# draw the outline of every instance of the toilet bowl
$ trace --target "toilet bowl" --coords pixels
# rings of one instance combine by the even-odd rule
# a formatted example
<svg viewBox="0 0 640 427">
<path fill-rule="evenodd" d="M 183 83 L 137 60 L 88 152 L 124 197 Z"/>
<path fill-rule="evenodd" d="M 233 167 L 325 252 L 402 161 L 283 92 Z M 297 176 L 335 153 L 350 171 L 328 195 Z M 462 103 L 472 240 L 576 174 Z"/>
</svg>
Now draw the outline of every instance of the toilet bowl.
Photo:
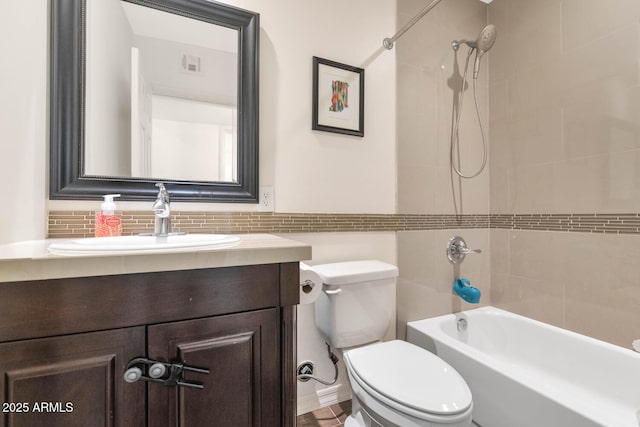
<svg viewBox="0 0 640 427">
<path fill-rule="evenodd" d="M 407 342 L 398 340 L 380 342 L 388 329 L 395 304 L 395 279 L 399 273 L 397 267 L 380 261 L 369 260 L 317 265 L 311 267 L 322 279 L 323 292 L 314 304 L 316 324 L 331 345 L 344 351 L 344 359 L 353 393 L 353 411 L 344 424 L 349 427 L 375 427 L 379 426 L 424 427 L 446 426 L 451 427 L 464 427 L 472 425 L 472 398 L 469 388 L 460 375 L 444 361 L 428 351 Z"/>
</svg>

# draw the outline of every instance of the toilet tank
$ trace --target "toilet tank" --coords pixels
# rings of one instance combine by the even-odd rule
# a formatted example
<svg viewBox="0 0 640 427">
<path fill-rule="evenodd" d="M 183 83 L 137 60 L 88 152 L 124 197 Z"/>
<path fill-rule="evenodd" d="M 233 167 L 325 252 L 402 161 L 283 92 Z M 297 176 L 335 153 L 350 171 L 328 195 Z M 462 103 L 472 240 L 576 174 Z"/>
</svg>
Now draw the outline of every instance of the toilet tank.
<svg viewBox="0 0 640 427">
<path fill-rule="evenodd" d="M 365 260 L 316 265 L 311 267 L 322 279 L 323 291 L 314 304 L 316 324 L 334 348 L 345 348 L 382 340 L 390 324 L 396 299 L 395 290 L 395 280 L 398 275 L 398 270 L 396 266 L 376 260 Z"/>
</svg>

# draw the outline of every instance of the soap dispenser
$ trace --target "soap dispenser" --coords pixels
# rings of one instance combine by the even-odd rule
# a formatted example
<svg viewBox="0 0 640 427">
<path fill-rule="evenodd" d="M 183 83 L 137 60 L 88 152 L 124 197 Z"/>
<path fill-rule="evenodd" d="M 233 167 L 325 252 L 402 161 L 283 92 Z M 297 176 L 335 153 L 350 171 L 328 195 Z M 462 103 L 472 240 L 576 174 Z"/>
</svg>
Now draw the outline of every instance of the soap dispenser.
<svg viewBox="0 0 640 427">
<path fill-rule="evenodd" d="M 120 197 L 120 194 L 109 194 L 104 196 L 104 201 L 101 205 L 101 210 L 96 212 L 95 217 L 95 237 L 120 236 L 122 233 L 121 219 L 116 215 L 115 216 L 116 205 L 113 200 L 116 197 Z"/>
</svg>

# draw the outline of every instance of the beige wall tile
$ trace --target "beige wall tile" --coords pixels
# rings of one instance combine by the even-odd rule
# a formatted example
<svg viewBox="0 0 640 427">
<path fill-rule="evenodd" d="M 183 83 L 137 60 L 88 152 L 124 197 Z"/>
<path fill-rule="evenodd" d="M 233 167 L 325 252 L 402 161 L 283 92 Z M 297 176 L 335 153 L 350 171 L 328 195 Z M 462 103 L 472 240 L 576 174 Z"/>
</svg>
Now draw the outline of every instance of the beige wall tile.
<svg viewBox="0 0 640 427">
<path fill-rule="evenodd" d="M 489 122 L 491 127 L 493 127 L 495 123 L 502 123 L 508 119 L 509 104 L 508 101 L 508 91 L 509 81 L 508 79 L 498 80 L 490 79 L 489 90 L 490 95 L 489 100 Z"/>
<path fill-rule="evenodd" d="M 556 196 L 555 206 L 557 212 L 637 212 L 640 193 L 640 151 L 633 151 L 573 159 L 556 165 L 554 173 Z"/>
<path fill-rule="evenodd" d="M 510 120 L 521 120 L 533 113 L 559 104 L 559 97 L 566 89 L 566 84 L 563 80 L 562 69 L 563 63 L 559 58 L 547 61 L 541 61 L 521 69 L 508 76 L 508 103 L 509 107 L 508 116 Z M 514 50 L 520 50 L 520 46 L 514 46 Z M 510 58 L 511 61 L 516 61 Z"/>
<path fill-rule="evenodd" d="M 638 309 L 640 305 L 640 265 L 637 260 L 640 256 L 640 239 L 634 235 L 586 235 L 564 238 L 567 242 L 567 277 L 571 279 L 566 281 L 566 328 L 629 348 L 632 340 L 640 337 L 640 331 L 631 325 L 637 325 L 640 320 Z"/>
<path fill-rule="evenodd" d="M 566 97 L 580 96 L 586 90 L 593 91 L 600 87 L 608 87 L 607 82 L 614 77 L 623 82 L 623 87 L 630 87 L 638 84 L 638 56 L 640 39 L 639 35 L 640 24 L 633 24 L 616 31 L 585 45 L 580 46 L 565 52 L 562 59 L 558 77 Z"/>
<path fill-rule="evenodd" d="M 509 172 L 509 212 L 516 213 L 528 213 L 555 212 L 554 197 L 556 181 L 554 179 L 554 165 L 549 163 L 516 167 L 511 168 Z"/>
<path fill-rule="evenodd" d="M 400 272 L 397 288 L 398 337 L 404 337 L 406 329 L 406 322 L 433 316 L 433 313 L 441 314 L 448 313 L 452 298 L 450 290 L 439 288 L 437 278 L 439 258 L 443 257 L 444 251 L 439 244 L 437 237 L 438 231 L 418 231 L 414 232 L 397 232 L 398 265 Z"/>
<path fill-rule="evenodd" d="M 539 0 L 535 2 L 530 2 L 519 0 L 510 0 L 507 5 L 508 25 L 504 32 L 504 37 L 500 40 L 509 40 L 513 49 L 508 51 L 508 59 L 515 64 L 516 70 L 519 73 L 525 70 L 538 68 L 556 61 L 560 57 L 562 49 L 561 36 L 561 0 Z"/>
<path fill-rule="evenodd" d="M 509 177 L 511 166 L 511 142 L 508 136 L 508 129 L 506 120 L 501 120 L 492 123 L 490 127 L 490 142 L 489 146 L 490 150 L 489 161 L 490 183 L 490 211 L 497 214 L 509 212 Z"/>
<path fill-rule="evenodd" d="M 560 327 L 565 327 L 564 313 L 565 307 L 564 303 L 563 284 L 552 281 L 533 279 L 524 277 L 496 275 L 496 284 L 492 283 L 492 292 L 491 296 L 493 305 L 524 316 Z"/>
<path fill-rule="evenodd" d="M 490 231 L 490 244 L 489 248 L 490 252 L 490 269 L 492 280 L 494 275 L 508 275 L 510 271 L 509 267 L 510 251 L 510 230 L 502 230 L 496 229 Z"/>
<path fill-rule="evenodd" d="M 535 231 L 513 231 L 491 230 L 491 298 L 492 304 L 510 311 L 564 328 L 564 286 L 566 275 L 563 247 L 561 237 L 570 234 Z"/>
<path fill-rule="evenodd" d="M 568 300 L 566 307 L 566 323 L 565 328 L 581 334 L 615 344 L 631 350 L 631 343 L 636 339 L 640 338 L 637 328 L 633 327 L 628 327 L 628 325 L 636 325 L 640 320 L 637 314 L 621 310 L 616 306 L 599 302 L 579 300 Z"/>
<path fill-rule="evenodd" d="M 562 21 L 563 35 L 562 40 L 564 49 L 568 50 L 588 44 L 624 26 L 637 23 L 640 16 L 640 3 L 635 0 L 620 0 L 604 2 L 600 0 L 563 0 L 562 5 Z"/>
<path fill-rule="evenodd" d="M 562 277 L 564 268 L 563 259 L 564 255 L 558 248 L 558 234 L 550 232 L 526 231 L 512 231 L 510 234 L 509 245 L 509 273 L 514 276 L 535 279 L 552 281 Z"/>
<path fill-rule="evenodd" d="M 609 80 L 606 88 L 586 92 L 572 99 L 563 109 L 563 138 L 566 158 L 571 159 L 578 157 L 597 155 L 631 150 L 640 148 L 640 117 L 638 113 L 640 109 L 640 88 L 636 86 L 630 87 L 625 87 L 624 82 L 617 79 Z"/>
<path fill-rule="evenodd" d="M 508 139 L 510 146 L 512 167 L 518 167 L 524 165 L 533 165 L 543 163 L 548 163 L 561 160 L 563 155 L 562 134 L 562 119 L 560 109 L 556 107 L 548 107 L 530 111 L 526 114 L 508 122 Z"/>
<path fill-rule="evenodd" d="M 413 62 L 412 64 L 398 64 L 398 91 L 397 95 L 398 99 L 398 117 L 421 115 L 437 108 L 437 93 L 438 91 L 436 79 L 432 73 L 424 70 L 422 66 Z"/>
</svg>

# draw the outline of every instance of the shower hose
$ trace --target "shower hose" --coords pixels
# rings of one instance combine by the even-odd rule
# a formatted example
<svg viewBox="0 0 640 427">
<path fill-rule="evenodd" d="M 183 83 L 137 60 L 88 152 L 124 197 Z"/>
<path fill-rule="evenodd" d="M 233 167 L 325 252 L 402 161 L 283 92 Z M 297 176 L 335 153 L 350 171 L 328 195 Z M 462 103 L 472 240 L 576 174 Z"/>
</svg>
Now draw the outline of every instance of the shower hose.
<svg viewBox="0 0 640 427">
<path fill-rule="evenodd" d="M 473 92 L 476 111 L 482 139 L 483 149 L 483 160 L 480 169 L 476 172 L 466 176 L 461 170 L 460 165 L 456 166 L 455 159 L 455 153 L 458 148 L 459 150 L 459 127 L 464 98 L 466 78 L 470 57 L 475 48 L 470 48 L 465 63 L 465 65 L 460 92 L 458 96 L 458 106 L 454 128 L 452 132 L 451 141 L 450 159 L 452 167 L 456 174 L 462 178 L 473 178 L 477 176 L 482 172 L 486 165 L 487 159 L 487 149 L 486 140 L 479 109 L 477 96 L 476 83 L 477 79 L 473 78 Z"/>
</svg>

